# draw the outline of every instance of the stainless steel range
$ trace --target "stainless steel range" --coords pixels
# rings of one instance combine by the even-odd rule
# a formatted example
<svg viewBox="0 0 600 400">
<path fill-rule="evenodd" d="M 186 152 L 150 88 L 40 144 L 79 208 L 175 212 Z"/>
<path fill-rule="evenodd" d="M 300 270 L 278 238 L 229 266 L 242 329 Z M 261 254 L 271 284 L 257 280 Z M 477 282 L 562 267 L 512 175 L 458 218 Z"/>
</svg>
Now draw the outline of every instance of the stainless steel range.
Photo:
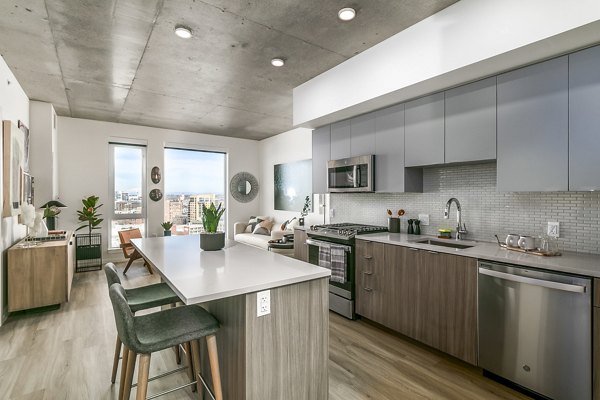
<svg viewBox="0 0 600 400">
<path fill-rule="evenodd" d="M 348 223 L 339 223 L 326 225 L 313 225 L 307 233 L 308 238 L 306 242 L 308 246 L 309 262 L 332 270 L 332 276 L 330 282 L 329 304 L 331 310 L 350 319 L 355 319 L 354 305 L 355 293 L 355 235 L 388 231 L 387 227 Z"/>
</svg>

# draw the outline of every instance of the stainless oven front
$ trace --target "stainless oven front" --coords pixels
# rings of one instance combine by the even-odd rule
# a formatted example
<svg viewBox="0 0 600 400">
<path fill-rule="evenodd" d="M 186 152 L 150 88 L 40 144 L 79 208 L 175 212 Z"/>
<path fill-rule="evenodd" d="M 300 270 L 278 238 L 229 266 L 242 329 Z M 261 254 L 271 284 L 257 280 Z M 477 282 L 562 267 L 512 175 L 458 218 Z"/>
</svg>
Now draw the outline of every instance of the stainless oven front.
<svg viewBox="0 0 600 400">
<path fill-rule="evenodd" d="M 330 245 L 343 246 L 346 252 L 346 261 L 345 282 L 342 283 L 330 281 L 329 290 L 329 305 L 331 310 L 349 319 L 355 319 L 355 308 L 354 304 L 355 294 L 355 249 L 353 245 L 338 243 L 320 238 L 309 238 L 305 241 L 308 246 L 309 263 L 319 266 L 319 247 L 325 245 Z"/>
<path fill-rule="evenodd" d="M 374 192 L 374 155 L 368 155 L 336 160 L 328 161 L 327 182 L 329 192 Z"/>
</svg>

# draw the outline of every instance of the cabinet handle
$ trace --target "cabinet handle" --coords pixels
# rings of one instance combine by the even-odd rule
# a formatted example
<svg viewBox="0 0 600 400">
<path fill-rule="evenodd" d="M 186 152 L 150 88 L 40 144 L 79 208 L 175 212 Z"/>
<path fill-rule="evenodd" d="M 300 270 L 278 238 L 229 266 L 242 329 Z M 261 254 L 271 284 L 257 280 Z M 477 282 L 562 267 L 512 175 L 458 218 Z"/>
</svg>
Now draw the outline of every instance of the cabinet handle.
<svg viewBox="0 0 600 400">
<path fill-rule="evenodd" d="M 372 292 L 373 290 L 372 288 L 364 287 L 363 288 L 364 290 L 368 292 Z"/>
<path fill-rule="evenodd" d="M 367 259 L 371 259 L 374 257 L 370 256 L 366 256 L 365 254 L 364 258 Z"/>
<path fill-rule="evenodd" d="M 419 249 L 415 248 L 408 247 L 409 250 L 414 251 L 419 251 Z"/>
<path fill-rule="evenodd" d="M 437 252 L 428 250 L 427 252 L 431 254 L 432 254 L 436 255 L 440 253 Z"/>
<path fill-rule="evenodd" d="M 364 271 L 363 274 L 367 275 L 371 275 L 374 273 L 371 271 Z"/>
</svg>

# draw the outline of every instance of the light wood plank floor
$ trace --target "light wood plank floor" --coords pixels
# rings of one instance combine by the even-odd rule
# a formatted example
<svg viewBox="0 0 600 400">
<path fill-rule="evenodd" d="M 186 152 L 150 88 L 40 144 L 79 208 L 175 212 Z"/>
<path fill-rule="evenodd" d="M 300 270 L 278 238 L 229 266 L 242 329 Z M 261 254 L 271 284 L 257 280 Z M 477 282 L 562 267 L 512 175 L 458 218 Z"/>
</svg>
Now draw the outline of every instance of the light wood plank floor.
<svg viewBox="0 0 600 400">
<path fill-rule="evenodd" d="M 71 301 L 57 310 L 40 313 L 27 313 L 11 316 L 0 329 L 0 399 L 39 400 L 77 399 L 117 399 L 118 385 L 109 384 L 116 331 L 103 271 L 75 274 Z M 382 331 L 363 321 L 349 321 L 331 312 L 330 317 L 330 400 L 352 400 L 375 399 L 381 400 L 416 399 L 522 399 L 527 398 L 483 377 L 477 369 L 402 338 Z M 136 263 L 123 281 L 126 288 L 157 282 L 158 276 L 149 276 L 144 268 Z M 152 356 L 150 376 L 167 371 L 176 365 L 171 349 Z M 150 383 L 149 395 L 170 387 L 186 383 L 188 377 L 183 372 Z M 160 398 L 162 399 L 191 399 L 196 398 L 188 388 Z"/>
</svg>

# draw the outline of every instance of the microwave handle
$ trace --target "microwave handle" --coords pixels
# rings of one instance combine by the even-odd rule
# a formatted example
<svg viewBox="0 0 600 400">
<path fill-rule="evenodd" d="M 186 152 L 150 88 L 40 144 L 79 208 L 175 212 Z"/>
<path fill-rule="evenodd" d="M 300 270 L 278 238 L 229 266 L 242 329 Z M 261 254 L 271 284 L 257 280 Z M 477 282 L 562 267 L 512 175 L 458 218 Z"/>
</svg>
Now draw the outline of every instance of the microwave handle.
<svg viewBox="0 0 600 400">
<path fill-rule="evenodd" d="M 360 187 L 360 166 L 358 165 L 354 165 L 353 168 L 353 182 L 354 188 L 356 188 Z"/>
</svg>

